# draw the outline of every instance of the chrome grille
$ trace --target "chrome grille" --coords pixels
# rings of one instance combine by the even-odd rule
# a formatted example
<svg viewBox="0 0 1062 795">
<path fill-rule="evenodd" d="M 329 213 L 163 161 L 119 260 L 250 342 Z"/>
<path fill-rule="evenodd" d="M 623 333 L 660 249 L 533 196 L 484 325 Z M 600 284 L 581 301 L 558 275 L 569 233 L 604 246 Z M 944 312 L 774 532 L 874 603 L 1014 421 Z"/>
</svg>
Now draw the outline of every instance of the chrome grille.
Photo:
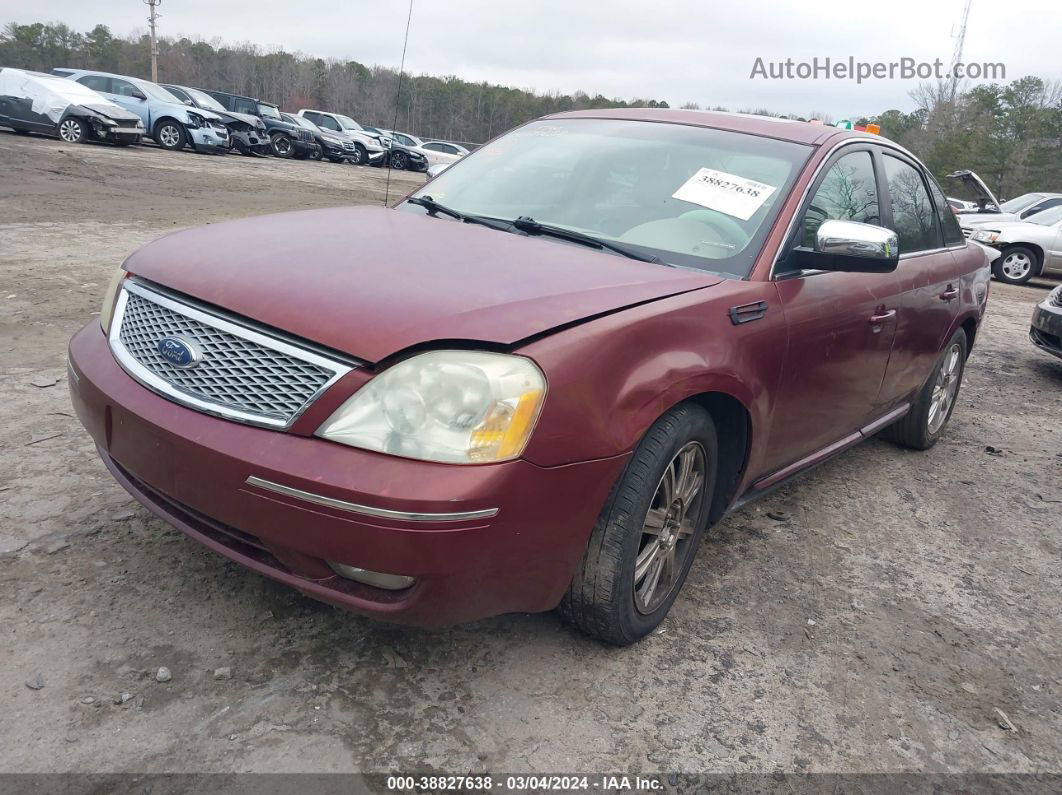
<svg viewBox="0 0 1062 795">
<path fill-rule="evenodd" d="M 350 367 L 214 315 L 132 281 L 127 281 L 116 308 L 111 334 L 111 346 L 120 363 L 135 378 L 169 398 L 202 411 L 254 424 L 285 428 L 329 385 L 349 371 Z M 195 366 L 178 366 L 162 356 L 158 343 L 169 337 L 192 343 L 201 354 Z"/>
<path fill-rule="evenodd" d="M 1062 287 L 1055 289 L 1050 295 L 1051 303 L 1056 306 L 1062 307 Z"/>
</svg>

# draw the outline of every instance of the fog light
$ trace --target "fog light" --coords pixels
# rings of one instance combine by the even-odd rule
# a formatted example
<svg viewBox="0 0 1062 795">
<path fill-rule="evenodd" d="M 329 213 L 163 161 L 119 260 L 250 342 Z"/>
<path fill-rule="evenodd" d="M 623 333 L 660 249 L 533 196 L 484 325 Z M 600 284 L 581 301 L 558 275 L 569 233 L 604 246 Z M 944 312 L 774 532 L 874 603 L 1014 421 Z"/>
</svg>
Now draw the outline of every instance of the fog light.
<svg viewBox="0 0 1062 795">
<path fill-rule="evenodd" d="M 327 560 L 328 565 L 339 575 L 345 578 L 382 589 L 393 590 L 401 590 L 412 586 L 416 579 L 412 577 L 376 572 Z"/>
</svg>

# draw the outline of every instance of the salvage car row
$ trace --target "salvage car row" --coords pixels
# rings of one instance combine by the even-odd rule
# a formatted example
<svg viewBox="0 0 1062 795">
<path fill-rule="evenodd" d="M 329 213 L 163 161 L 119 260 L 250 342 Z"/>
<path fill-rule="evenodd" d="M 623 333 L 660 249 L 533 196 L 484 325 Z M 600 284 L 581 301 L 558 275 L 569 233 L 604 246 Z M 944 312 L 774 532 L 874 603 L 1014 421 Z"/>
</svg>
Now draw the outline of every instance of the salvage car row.
<svg viewBox="0 0 1062 795">
<path fill-rule="evenodd" d="M 461 146 L 444 141 L 424 141 L 405 133 L 363 127 L 348 116 L 304 107 L 296 113 L 285 113 L 275 104 L 251 97 L 175 84 L 159 84 L 138 78 L 90 70 L 58 68 L 48 74 L 4 67 L 0 71 L 0 124 L 23 134 L 37 133 L 57 137 L 68 143 L 107 142 L 127 147 L 149 137 L 164 150 L 178 151 L 186 148 L 199 152 L 224 154 L 232 150 L 248 155 L 321 160 L 425 171 L 432 165 L 448 165 L 469 152 Z"/>
</svg>

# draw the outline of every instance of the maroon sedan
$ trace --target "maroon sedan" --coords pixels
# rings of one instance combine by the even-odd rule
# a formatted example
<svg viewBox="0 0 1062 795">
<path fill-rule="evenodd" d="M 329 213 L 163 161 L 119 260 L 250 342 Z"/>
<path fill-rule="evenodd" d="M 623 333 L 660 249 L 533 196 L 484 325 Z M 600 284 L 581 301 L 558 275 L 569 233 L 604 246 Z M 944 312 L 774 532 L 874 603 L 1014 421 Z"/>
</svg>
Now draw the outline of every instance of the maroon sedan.
<svg viewBox="0 0 1062 795">
<path fill-rule="evenodd" d="M 115 276 L 101 315 L 70 343 L 70 385 L 76 410 L 116 479 L 150 510 L 216 552 L 312 596 L 373 617 L 436 627 L 506 612 L 553 609 L 585 632 L 616 644 L 632 643 L 660 623 L 678 594 L 706 529 L 736 507 L 877 432 L 917 450 L 932 447 L 946 427 L 986 303 L 990 278 L 983 252 L 967 245 L 936 181 L 910 153 L 882 138 L 786 120 L 701 112 L 627 109 L 563 114 L 524 125 L 463 159 L 393 208 L 345 207 L 221 223 L 168 235 L 134 253 Z"/>
</svg>

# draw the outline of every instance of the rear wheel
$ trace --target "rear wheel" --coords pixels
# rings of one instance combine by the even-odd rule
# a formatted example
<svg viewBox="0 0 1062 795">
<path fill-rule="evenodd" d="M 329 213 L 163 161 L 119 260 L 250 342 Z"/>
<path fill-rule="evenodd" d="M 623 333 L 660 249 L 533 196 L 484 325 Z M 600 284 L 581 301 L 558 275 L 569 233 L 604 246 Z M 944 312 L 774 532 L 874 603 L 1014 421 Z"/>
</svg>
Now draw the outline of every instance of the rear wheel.
<svg viewBox="0 0 1062 795">
<path fill-rule="evenodd" d="M 638 446 L 619 481 L 615 484 L 592 532 L 583 559 L 558 610 L 565 620 L 591 636 L 618 645 L 631 644 L 651 632 L 666 616 L 684 582 L 705 529 L 714 492 L 718 458 L 717 436 L 711 415 L 695 404 L 683 404 L 671 410 L 655 423 Z"/>
<path fill-rule="evenodd" d="M 967 352 L 967 339 L 964 330 L 960 329 L 954 333 L 939 357 L 929 378 L 923 387 L 909 413 L 900 420 L 882 431 L 882 437 L 906 447 L 921 450 L 929 449 L 938 441 L 948 422 L 956 404 L 963 374 Z"/>
<path fill-rule="evenodd" d="M 82 120 L 72 117 L 67 117 L 60 122 L 58 130 L 60 138 L 67 143 L 83 143 L 86 139 L 88 135 L 87 125 Z"/>
<path fill-rule="evenodd" d="M 294 145 L 290 138 L 285 134 L 279 133 L 271 137 L 272 149 L 275 156 L 286 159 L 291 158 L 294 154 Z"/>
<path fill-rule="evenodd" d="M 156 127 L 153 136 L 155 141 L 161 148 L 172 151 L 178 151 L 184 148 L 187 142 L 187 135 L 183 126 L 178 122 L 171 120 L 162 120 Z"/>
<path fill-rule="evenodd" d="M 995 277 L 1001 281 L 1010 284 L 1023 284 L 1027 282 L 1037 273 L 1039 265 L 1039 258 L 1031 249 L 1021 246 L 1007 248 L 998 259 L 993 263 L 992 268 Z"/>
</svg>

